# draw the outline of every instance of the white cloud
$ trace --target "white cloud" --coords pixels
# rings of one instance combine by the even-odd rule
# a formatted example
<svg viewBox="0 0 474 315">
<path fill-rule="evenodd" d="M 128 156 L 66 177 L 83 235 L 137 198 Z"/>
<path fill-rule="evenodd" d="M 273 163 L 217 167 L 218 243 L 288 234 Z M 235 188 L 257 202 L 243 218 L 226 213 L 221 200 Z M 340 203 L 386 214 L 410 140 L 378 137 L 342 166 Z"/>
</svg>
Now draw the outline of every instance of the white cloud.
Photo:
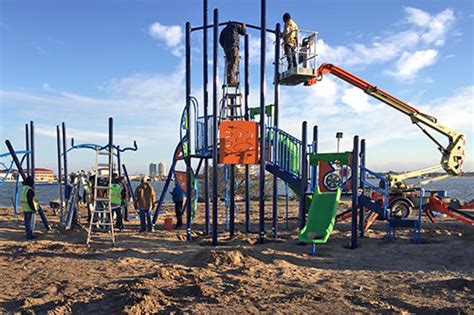
<svg viewBox="0 0 474 315">
<path fill-rule="evenodd" d="M 182 27 L 178 25 L 174 25 L 168 26 L 164 25 L 159 22 L 154 22 L 156 23 L 151 24 L 148 29 L 148 33 L 155 39 L 164 44 L 172 53 L 174 55 L 178 57 L 182 56 L 183 52 L 183 31 Z"/>
<path fill-rule="evenodd" d="M 355 43 L 347 45 L 331 45 L 322 38 L 318 40 L 318 52 L 321 60 L 323 61 L 345 66 L 365 66 L 373 64 L 390 62 L 397 59 L 396 70 L 388 71 L 390 74 L 394 73 L 399 74 L 405 78 L 414 76 L 420 69 L 434 64 L 437 59 L 437 50 L 445 44 L 446 38 L 456 19 L 451 9 L 446 9 L 436 14 L 431 14 L 420 9 L 409 7 L 404 8 L 406 16 L 404 22 L 398 24 L 402 29 L 386 31 L 374 37 L 368 44 L 362 43 Z M 414 63 L 417 60 L 421 61 L 421 66 L 417 67 Z"/>
<path fill-rule="evenodd" d="M 251 34 L 249 34 L 249 62 L 252 64 L 260 64 L 260 36 L 254 36 Z M 274 52 L 275 54 L 274 47 L 275 37 L 273 33 L 266 33 L 266 63 L 273 63 L 274 59 Z"/>
<path fill-rule="evenodd" d="M 396 64 L 396 70 L 393 72 L 386 72 L 389 74 L 394 76 L 398 79 L 410 79 L 414 78 L 421 69 L 432 65 L 436 62 L 438 55 L 438 51 L 433 49 L 426 50 L 416 51 L 412 53 L 404 52 L 399 59 Z"/>
<path fill-rule="evenodd" d="M 363 112 L 369 110 L 373 105 L 369 103 L 369 99 L 368 95 L 358 88 L 357 87 L 353 87 L 351 88 L 345 89 L 343 95 L 341 99 L 342 102 L 351 107 L 354 111 L 359 112 Z"/>
</svg>

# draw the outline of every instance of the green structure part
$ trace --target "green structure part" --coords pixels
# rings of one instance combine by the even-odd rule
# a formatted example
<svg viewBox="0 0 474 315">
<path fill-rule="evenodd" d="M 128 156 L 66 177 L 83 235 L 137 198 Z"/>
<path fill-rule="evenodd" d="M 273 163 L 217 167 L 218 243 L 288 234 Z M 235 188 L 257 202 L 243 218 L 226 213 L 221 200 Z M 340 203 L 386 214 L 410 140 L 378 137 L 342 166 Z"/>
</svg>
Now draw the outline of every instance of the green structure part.
<svg viewBox="0 0 474 315">
<path fill-rule="evenodd" d="M 339 161 L 341 165 L 349 165 L 349 161 L 351 154 L 351 152 L 343 152 L 339 153 L 315 153 L 311 154 L 310 159 L 310 164 L 314 166 L 317 166 L 320 160 L 321 161 L 332 162 Z"/>
<path fill-rule="evenodd" d="M 334 227 L 335 223 L 337 208 L 341 193 L 341 189 L 339 187 L 336 192 L 326 193 L 321 193 L 318 187 L 314 192 L 309 211 L 306 225 L 299 233 L 299 241 L 306 243 L 322 244 L 326 243 Z"/>
<path fill-rule="evenodd" d="M 254 108 L 249 108 L 249 115 L 251 120 L 255 120 L 255 116 L 260 115 L 260 107 L 252 107 Z M 271 117 L 274 115 L 274 104 L 270 104 L 265 106 L 265 112 L 266 116 Z"/>
<path fill-rule="evenodd" d="M 188 147 L 188 142 L 187 140 L 182 143 L 183 156 L 187 157 L 189 152 L 188 148 L 189 146 Z"/>
</svg>

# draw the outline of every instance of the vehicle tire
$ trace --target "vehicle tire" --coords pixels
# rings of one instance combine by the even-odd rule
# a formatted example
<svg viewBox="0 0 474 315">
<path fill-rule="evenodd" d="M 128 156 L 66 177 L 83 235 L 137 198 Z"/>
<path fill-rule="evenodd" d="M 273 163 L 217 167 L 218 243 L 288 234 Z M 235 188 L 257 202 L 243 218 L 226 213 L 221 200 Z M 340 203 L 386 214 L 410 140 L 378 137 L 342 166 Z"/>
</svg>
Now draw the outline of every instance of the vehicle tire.
<svg viewBox="0 0 474 315">
<path fill-rule="evenodd" d="M 412 210 L 412 208 L 410 204 L 406 201 L 402 199 L 398 200 L 397 200 L 392 203 L 389 210 L 392 217 L 403 218 L 405 218 L 409 216 Z"/>
</svg>

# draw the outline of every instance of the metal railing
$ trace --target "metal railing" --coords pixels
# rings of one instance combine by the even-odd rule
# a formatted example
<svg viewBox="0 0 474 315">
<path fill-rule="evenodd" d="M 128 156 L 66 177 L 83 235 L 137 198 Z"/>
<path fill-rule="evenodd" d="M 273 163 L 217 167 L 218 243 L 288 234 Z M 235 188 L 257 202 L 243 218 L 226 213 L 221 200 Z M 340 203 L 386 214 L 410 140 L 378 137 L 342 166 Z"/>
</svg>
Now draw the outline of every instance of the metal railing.
<svg viewBox="0 0 474 315">
<path fill-rule="evenodd" d="M 301 179 L 301 161 L 302 141 L 276 127 L 266 127 L 265 146 L 265 157 L 266 161 L 276 166 L 282 170 Z"/>
<path fill-rule="evenodd" d="M 316 48 L 317 41 L 317 37 L 318 33 L 314 31 L 306 30 L 297 30 L 297 44 L 295 48 L 295 52 L 296 62 L 298 66 L 303 68 L 316 70 L 317 66 L 317 56 L 318 56 Z M 288 69 L 288 65 L 287 56 L 285 53 L 284 47 L 285 43 L 282 39 L 281 50 L 279 64 L 280 67 L 279 72 L 282 73 Z"/>
<path fill-rule="evenodd" d="M 387 217 L 387 213 L 389 197 L 389 185 L 388 181 L 385 177 L 380 174 L 373 171 L 361 165 L 360 168 L 360 177 L 363 188 L 367 187 L 371 189 L 384 197 L 382 199 L 384 211 L 384 216 Z M 369 182 L 367 178 L 367 174 L 368 174 L 383 182 L 384 183 L 383 188 L 376 186 Z"/>
<path fill-rule="evenodd" d="M 213 115 L 209 115 L 207 118 L 207 131 L 206 128 L 206 122 L 205 124 L 206 117 L 204 116 L 198 117 L 196 121 L 196 125 L 197 135 L 195 140 L 196 142 L 196 153 L 200 155 L 207 155 L 212 153 L 213 144 L 212 141 L 213 124 L 212 123 Z"/>
</svg>

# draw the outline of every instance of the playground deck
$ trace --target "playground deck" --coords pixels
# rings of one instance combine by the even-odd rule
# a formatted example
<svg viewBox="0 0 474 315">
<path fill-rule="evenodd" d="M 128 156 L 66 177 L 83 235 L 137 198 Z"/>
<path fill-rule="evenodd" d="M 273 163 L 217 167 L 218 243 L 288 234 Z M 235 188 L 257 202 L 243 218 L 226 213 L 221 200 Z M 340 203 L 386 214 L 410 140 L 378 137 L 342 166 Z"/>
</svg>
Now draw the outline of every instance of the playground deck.
<svg viewBox="0 0 474 315">
<path fill-rule="evenodd" d="M 203 246 L 211 241 L 193 232 L 195 238 L 191 243 L 185 242 L 186 230 L 169 232 L 164 229 L 163 218 L 159 219 L 159 230 L 153 233 L 141 234 L 136 232 L 138 220 L 129 221 L 124 232 L 117 235 L 117 246 L 94 244 L 89 250 L 83 245 L 87 234 L 84 229 L 58 234 L 54 232 L 57 221 L 48 208 L 44 207 L 53 226 L 53 231 L 42 235 L 34 242 L 24 242 L 22 222 L 13 220 L 10 209 L 0 209 L 0 313 L 11 311 L 42 313 L 48 311 L 59 313 L 150 313 L 155 312 L 238 313 L 243 312 L 311 313 L 318 309 L 324 313 L 363 312 L 416 312 L 473 313 L 474 270 L 472 269 L 474 232 L 468 225 L 447 219 L 433 225 L 424 218 L 421 245 L 411 245 L 412 231 L 400 231 L 398 241 L 388 244 L 384 244 L 385 225 L 377 222 L 368 233 L 368 239 L 361 239 L 359 248 L 355 251 L 345 248 L 349 241 L 350 227 L 348 223 L 337 224 L 327 244 L 318 247 L 318 256 L 309 256 L 309 246 L 298 245 L 296 229 L 297 203 L 290 206 L 290 230 L 286 232 L 282 223 L 280 227 L 281 239 L 269 241 L 264 245 L 254 245 L 258 234 L 236 233 L 236 238 L 219 247 Z M 202 205 L 198 206 L 196 224 L 203 230 Z M 238 231 L 243 228 L 244 213 L 240 212 L 236 219 Z M 252 204 L 252 213 L 257 223 L 258 205 Z M 271 225 L 271 209 L 268 205 L 268 229 Z M 222 216 L 220 222 L 226 222 Z"/>
</svg>

